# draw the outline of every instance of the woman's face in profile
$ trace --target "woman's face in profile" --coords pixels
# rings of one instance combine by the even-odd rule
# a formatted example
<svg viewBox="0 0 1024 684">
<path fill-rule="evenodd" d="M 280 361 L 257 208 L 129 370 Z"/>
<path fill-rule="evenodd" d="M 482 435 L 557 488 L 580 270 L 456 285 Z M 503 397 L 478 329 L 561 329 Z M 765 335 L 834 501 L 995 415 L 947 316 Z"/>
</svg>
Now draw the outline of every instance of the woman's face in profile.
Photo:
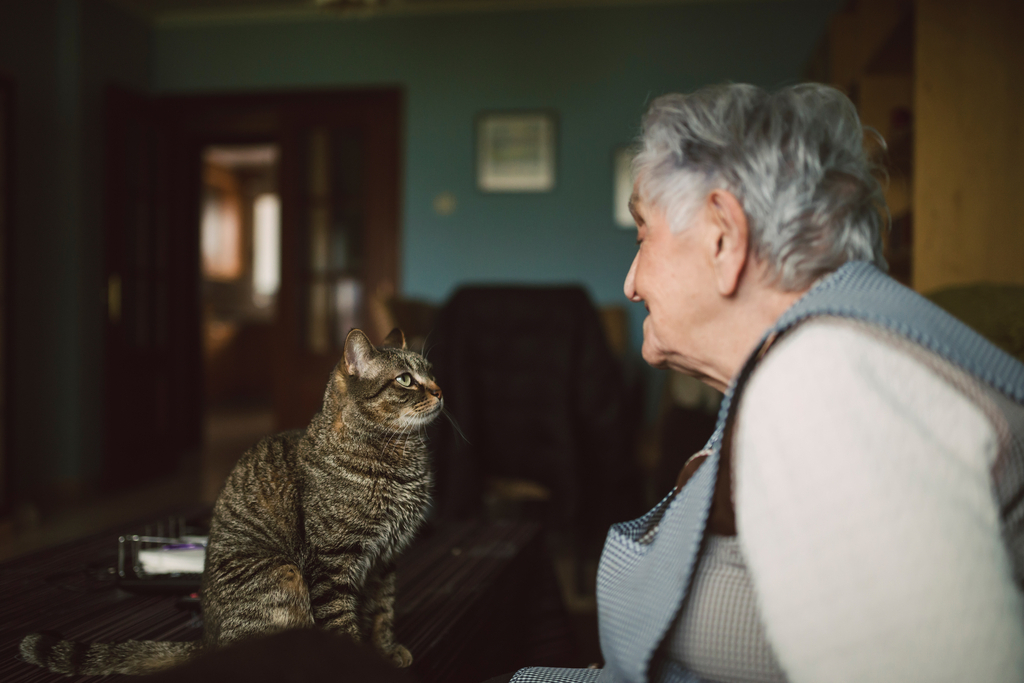
<svg viewBox="0 0 1024 684">
<path fill-rule="evenodd" d="M 654 367 L 671 368 L 700 376 L 705 353 L 716 340 L 702 338 L 703 323 L 710 319 L 716 304 L 713 273 L 705 248 L 709 233 L 704 209 L 699 212 L 689 226 L 676 233 L 672 232 L 664 212 L 660 208 L 646 204 L 636 187 L 630 205 L 637 227 L 637 251 L 624 284 L 625 295 L 632 301 L 644 303 L 648 313 L 643 325 L 644 339 L 642 351 L 644 359 Z"/>
</svg>

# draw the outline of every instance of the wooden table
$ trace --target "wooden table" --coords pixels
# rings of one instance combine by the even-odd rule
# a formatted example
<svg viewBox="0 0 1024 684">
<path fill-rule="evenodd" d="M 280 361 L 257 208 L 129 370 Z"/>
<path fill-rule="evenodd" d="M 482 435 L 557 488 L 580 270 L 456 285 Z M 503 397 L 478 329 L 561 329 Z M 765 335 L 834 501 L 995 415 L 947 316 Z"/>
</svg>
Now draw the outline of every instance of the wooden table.
<svg viewBox="0 0 1024 684">
<path fill-rule="evenodd" d="M 535 523 L 470 521 L 446 524 L 425 530 L 407 551 L 398 565 L 397 635 L 414 655 L 413 675 L 421 681 L 478 681 L 528 665 L 576 665 L 574 647 L 549 558 Z M 139 528 L 114 530 L 14 560 L 0 566 L 0 681 L 73 681 L 17 660 L 17 644 L 28 631 L 51 630 L 77 641 L 118 641 L 133 639 L 188 641 L 200 638 L 201 618 L 193 608 L 179 606 L 179 594 L 142 595 L 119 588 L 115 568 L 118 533 L 141 532 Z M 81 678 L 76 681 L 101 681 L 97 678 Z"/>
</svg>

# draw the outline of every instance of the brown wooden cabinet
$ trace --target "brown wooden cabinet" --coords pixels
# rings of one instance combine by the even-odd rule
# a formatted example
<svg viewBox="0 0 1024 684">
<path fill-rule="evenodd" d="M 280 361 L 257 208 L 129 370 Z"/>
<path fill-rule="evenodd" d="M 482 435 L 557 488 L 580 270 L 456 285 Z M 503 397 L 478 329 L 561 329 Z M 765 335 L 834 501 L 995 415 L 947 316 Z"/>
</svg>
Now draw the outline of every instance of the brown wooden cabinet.
<svg viewBox="0 0 1024 684">
<path fill-rule="evenodd" d="M 925 293 L 947 286 L 983 282 L 1024 284 L 1024 235 L 1020 218 L 1024 213 L 1024 167 L 1018 162 L 1024 154 L 1024 137 L 1020 133 L 1024 110 L 1024 2 L 1017 0 L 852 0 L 833 17 L 821 47 L 808 68 L 807 78 L 829 82 L 847 92 L 858 106 L 863 123 L 879 131 L 888 140 L 888 200 L 894 227 L 886 236 L 886 250 L 894 276 Z"/>
<path fill-rule="evenodd" d="M 913 178 L 914 108 L 915 4 L 913 0 L 861 0 L 850 3 L 833 17 L 821 48 L 810 65 L 807 76 L 812 80 L 823 80 L 844 91 L 857 106 L 863 124 L 881 135 L 886 143 L 884 148 L 868 135 L 866 143 L 878 157 L 886 173 L 883 184 L 891 217 L 891 229 L 883 234 L 886 259 L 893 277 L 909 286 L 913 281 L 912 265 L 914 244 L 912 206 Z"/>
</svg>

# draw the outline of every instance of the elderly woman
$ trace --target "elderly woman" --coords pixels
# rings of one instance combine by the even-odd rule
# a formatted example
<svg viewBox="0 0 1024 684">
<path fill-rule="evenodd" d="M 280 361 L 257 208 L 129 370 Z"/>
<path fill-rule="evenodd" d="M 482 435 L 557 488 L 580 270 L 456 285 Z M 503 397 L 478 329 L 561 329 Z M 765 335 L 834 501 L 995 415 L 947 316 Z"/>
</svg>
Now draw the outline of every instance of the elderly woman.
<svg viewBox="0 0 1024 684">
<path fill-rule="evenodd" d="M 770 93 L 749 85 L 729 85 L 658 98 L 645 117 L 632 207 L 638 230 L 638 251 L 624 283 L 627 298 L 645 304 L 643 357 L 652 365 L 686 372 L 726 392 L 715 433 L 704 450 L 689 460 L 674 491 L 646 516 L 610 529 L 598 576 L 599 623 L 605 666 L 600 670 L 526 668 L 512 681 L 771 680 L 1024 680 L 1024 367 L 951 317 L 885 275 L 880 233 L 885 223 L 884 199 L 862 148 L 863 131 L 852 103 L 834 88 L 805 84 Z"/>
</svg>

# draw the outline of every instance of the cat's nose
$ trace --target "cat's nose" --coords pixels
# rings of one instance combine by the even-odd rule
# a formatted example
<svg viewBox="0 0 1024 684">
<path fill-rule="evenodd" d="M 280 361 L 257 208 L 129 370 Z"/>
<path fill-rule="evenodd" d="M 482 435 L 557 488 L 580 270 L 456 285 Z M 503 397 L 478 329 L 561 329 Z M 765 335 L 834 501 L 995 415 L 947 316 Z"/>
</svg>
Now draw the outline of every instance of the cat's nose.
<svg viewBox="0 0 1024 684">
<path fill-rule="evenodd" d="M 426 385 L 427 391 L 437 399 L 442 399 L 442 393 L 441 389 L 436 382 L 432 381 Z"/>
</svg>

